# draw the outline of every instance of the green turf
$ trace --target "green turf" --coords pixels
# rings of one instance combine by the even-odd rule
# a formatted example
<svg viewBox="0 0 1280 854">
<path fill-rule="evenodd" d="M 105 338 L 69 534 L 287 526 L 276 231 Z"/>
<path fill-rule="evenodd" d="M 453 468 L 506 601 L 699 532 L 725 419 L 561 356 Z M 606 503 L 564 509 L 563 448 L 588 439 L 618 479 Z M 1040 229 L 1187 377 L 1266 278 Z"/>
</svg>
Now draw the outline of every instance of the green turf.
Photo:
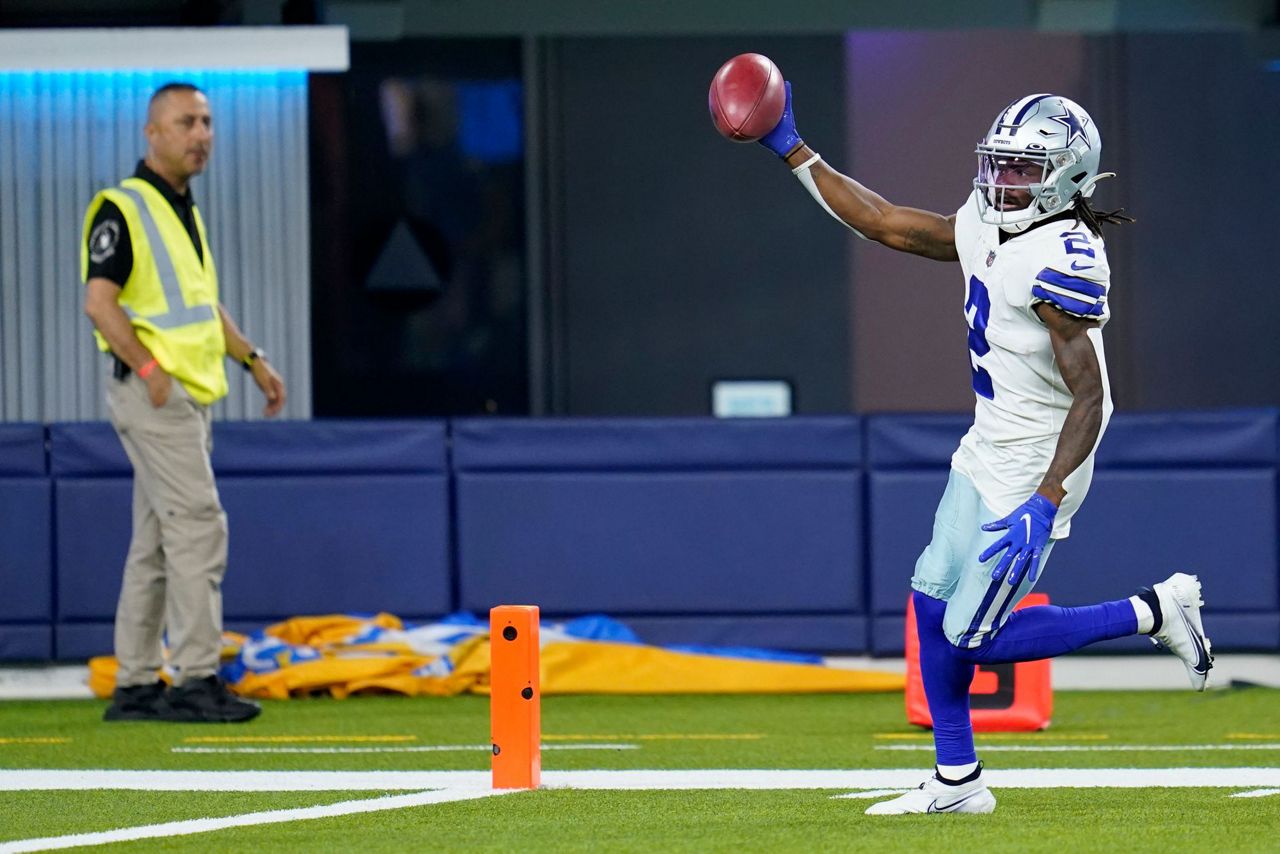
<svg viewBox="0 0 1280 854">
<path fill-rule="evenodd" d="M 309 847 L 390 851 L 417 847 L 454 851 L 673 851 L 851 851 L 886 852 L 971 851 L 1154 852 L 1159 851 L 1274 852 L 1280 805 L 1225 797 L 1220 791 L 1207 789 L 1143 790 L 1089 790 L 1087 795 L 1066 790 L 997 792 L 1001 807 L 991 816 L 930 816 L 868 817 L 862 813 L 868 801 L 832 798 L 834 791 L 786 791 L 594 792 L 544 791 L 365 816 L 368 831 L 359 835 L 337 819 L 226 831 L 217 838 L 230 849 L 300 850 Z M 188 843 L 175 840 L 169 850 L 185 850 Z"/>
<path fill-rule="evenodd" d="M 545 790 L 469 801 L 132 843 L 165 850 L 294 848 L 392 850 L 411 846 L 463 850 L 684 850 L 860 848 L 871 850 L 988 849 L 1157 850 L 1178 840 L 1187 850 L 1270 851 L 1280 827 L 1280 797 L 1239 799 L 1222 789 L 997 790 L 1001 806 L 993 817 L 871 818 L 861 814 L 868 801 L 830 798 L 836 791 L 721 791 L 643 792 Z M 482 770 L 490 767 L 487 751 L 351 754 L 197 754 L 173 752 L 194 737 L 338 737 L 342 746 L 483 745 L 488 742 L 488 699 L 471 696 L 451 698 L 376 697 L 267 703 L 262 718 L 243 726 L 104 724 L 100 701 L 0 702 L 0 776 L 6 768 L 66 768 L 278 770 Z M 929 769 L 931 752 L 877 750 L 887 744 L 928 746 L 924 733 L 905 725 L 901 695 L 554 697 L 543 700 L 543 731 L 548 744 L 573 744 L 572 736 L 640 745 L 632 750 L 547 750 L 543 755 L 544 770 L 748 768 L 807 769 L 917 768 Z M 1280 691 L 1251 688 L 1211 692 L 1059 692 L 1051 730 L 1015 739 L 1036 744 L 1280 744 Z M 55 792 L 6 793 L 0 811 L 0 841 L 375 797 L 378 793 Z M 1218 751 L 1024 753 L 988 751 L 988 767 L 1280 767 L 1280 749 Z M 754 736 L 722 739 L 637 739 L 641 735 Z M 979 736 L 979 747 L 1011 744 L 1010 736 Z M 406 742 L 354 742 L 354 738 L 409 736 Z M 275 742 L 261 746 L 323 746 L 332 742 Z M 13 739 L 65 739 L 57 744 L 13 743 Z"/>
</svg>

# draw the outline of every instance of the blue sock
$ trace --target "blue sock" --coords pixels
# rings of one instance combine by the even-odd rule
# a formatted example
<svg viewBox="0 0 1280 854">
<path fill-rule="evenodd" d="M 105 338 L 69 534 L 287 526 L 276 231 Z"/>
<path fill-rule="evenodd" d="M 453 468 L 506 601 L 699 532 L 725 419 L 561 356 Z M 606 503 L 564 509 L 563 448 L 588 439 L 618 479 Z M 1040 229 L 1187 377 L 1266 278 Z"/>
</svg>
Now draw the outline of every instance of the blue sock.
<svg viewBox="0 0 1280 854">
<path fill-rule="evenodd" d="M 1002 627 L 978 648 L 957 650 L 966 661 L 978 664 L 994 664 L 1037 660 L 1061 655 L 1099 641 L 1127 636 L 1137 633 L 1138 624 L 1133 605 L 1126 599 L 1079 607 L 1035 606 L 1012 612 Z"/>
<path fill-rule="evenodd" d="M 969 692 L 975 669 L 973 662 L 964 661 L 945 635 L 942 627 L 947 602 L 927 596 L 919 591 L 912 591 L 920 648 L 920 667 L 933 725 L 937 765 L 963 765 L 977 761 L 970 718 Z"/>
</svg>

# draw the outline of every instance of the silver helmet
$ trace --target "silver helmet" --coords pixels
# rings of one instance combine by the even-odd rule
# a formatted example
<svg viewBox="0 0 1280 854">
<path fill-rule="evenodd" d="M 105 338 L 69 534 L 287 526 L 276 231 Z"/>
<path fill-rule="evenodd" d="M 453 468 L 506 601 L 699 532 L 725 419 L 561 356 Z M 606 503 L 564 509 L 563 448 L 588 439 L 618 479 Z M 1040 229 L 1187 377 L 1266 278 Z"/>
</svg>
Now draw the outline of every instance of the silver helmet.
<svg viewBox="0 0 1280 854">
<path fill-rule="evenodd" d="M 985 223 L 997 225 L 1007 231 L 1020 232 L 1035 222 L 1065 210 L 1073 204 L 1077 195 L 1090 197 L 1097 181 L 1111 173 L 1099 175 L 1101 139 L 1096 126 L 1086 111 L 1070 99 L 1050 94 L 1036 94 L 1024 97 L 1012 103 L 998 115 L 987 134 L 977 145 L 978 173 L 974 181 L 979 217 Z M 1022 182 L 1000 182 L 1012 165 L 1024 176 Z M 1008 196 L 1029 191 L 1030 203 L 1022 207 L 1013 207 L 1017 202 Z"/>
</svg>

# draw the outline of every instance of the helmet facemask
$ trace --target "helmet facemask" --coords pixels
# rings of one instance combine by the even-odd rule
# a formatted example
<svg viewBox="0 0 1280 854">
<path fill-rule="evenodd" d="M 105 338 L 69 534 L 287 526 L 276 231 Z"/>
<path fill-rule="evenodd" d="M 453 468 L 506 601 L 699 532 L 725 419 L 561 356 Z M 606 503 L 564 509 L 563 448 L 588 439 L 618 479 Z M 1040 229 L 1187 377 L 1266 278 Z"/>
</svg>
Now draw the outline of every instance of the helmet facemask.
<svg viewBox="0 0 1280 854">
<path fill-rule="evenodd" d="M 983 221 L 1001 225 L 1010 225 L 1032 221 L 1046 213 L 1042 198 L 1046 183 L 1045 179 L 1048 168 L 1045 156 L 1021 152 L 983 152 L 980 145 L 978 174 L 975 180 L 979 210 Z"/>
</svg>

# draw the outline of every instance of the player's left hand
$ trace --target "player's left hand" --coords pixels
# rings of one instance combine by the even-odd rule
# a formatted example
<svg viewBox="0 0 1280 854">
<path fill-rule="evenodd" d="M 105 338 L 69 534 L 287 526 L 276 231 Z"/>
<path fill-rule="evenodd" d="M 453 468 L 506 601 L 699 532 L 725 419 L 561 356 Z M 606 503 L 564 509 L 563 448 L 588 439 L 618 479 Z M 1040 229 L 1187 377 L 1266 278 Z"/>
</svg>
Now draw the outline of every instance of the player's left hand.
<svg viewBox="0 0 1280 854">
<path fill-rule="evenodd" d="M 782 115 L 777 125 L 767 134 L 757 142 L 772 151 L 779 157 L 784 158 L 804 143 L 796 129 L 792 105 L 791 84 L 787 80 L 784 84 L 786 96 L 785 107 Z"/>
<path fill-rule="evenodd" d="M 1014 587 L 1020 584 L 1024 576 L 1029 575 L 1031 582 L 1036 580 L 1042 552 L 1050 537 L 1057 508 L 1047 497 L 1036 493 L 1006 517 L 983 525 L 981 530 L 989 532 L 1008 531 L 1005 535 L 985 550 L 979 557 L 979 563 L 984 562 L 1002 551 L 1006 552 L 992 572 L 991 577 L 997 581 L 1006 576 L 1009 584 Z"/>
</svg>

